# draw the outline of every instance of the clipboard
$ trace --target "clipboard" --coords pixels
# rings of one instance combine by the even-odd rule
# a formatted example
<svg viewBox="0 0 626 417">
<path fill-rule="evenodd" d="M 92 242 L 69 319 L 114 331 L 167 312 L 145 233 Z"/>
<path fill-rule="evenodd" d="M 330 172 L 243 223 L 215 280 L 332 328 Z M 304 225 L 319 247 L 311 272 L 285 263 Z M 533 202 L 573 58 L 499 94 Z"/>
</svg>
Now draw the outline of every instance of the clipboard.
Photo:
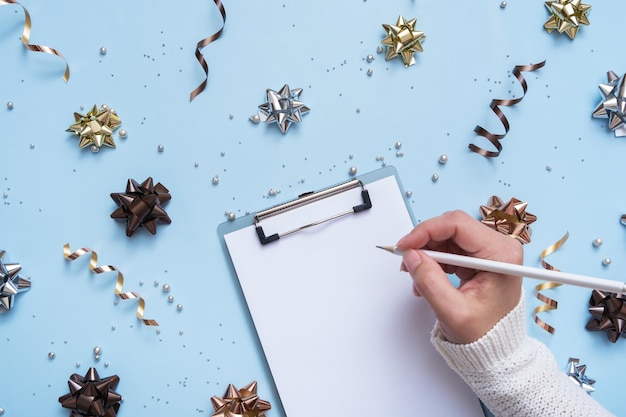
<svg viewBox="0 0 626 417">
<path fill-rule="evenodd" d="M 395 167 L 387 166 L 354 179 L 219 225 L 218 230 L 235 276 L 239 283 L 266 359 L 286 417 L 349 416 L 405 416 L 428 415 L 481 417 L 485 415 L 477 397 L 455 372 L 451 370 L 429 341 L 435 318 L 426 301 L 413 296 L 411 279 L 400 271 L 400 258 L 381 251 L 376 245 L 392 244 L 412 229 L 415 223 Z"/>
</svg>

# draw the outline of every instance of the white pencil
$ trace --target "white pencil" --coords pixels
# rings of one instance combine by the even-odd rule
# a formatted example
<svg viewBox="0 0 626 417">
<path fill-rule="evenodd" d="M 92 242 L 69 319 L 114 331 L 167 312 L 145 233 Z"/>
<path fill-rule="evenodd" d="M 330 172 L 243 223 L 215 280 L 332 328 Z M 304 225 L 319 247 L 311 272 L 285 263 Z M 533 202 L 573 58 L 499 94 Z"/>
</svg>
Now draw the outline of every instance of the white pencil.
<svg viewBox="0 0 626 417">
<path fill-rule="evenodd" d="M 592 277 L 568 273 L 560 271 L 550 270 L 472 257 L 429 250 L 422 250 L 422 252 L 433 258 L 438 263 L 484 271 L 538 279 L 605 291 L 621 294 L 626 292 L 626 283 L 602 278 Z M 404 253 L 395 246 L 376 246 L 379 248 L 400 256 Z"/>
</svg>

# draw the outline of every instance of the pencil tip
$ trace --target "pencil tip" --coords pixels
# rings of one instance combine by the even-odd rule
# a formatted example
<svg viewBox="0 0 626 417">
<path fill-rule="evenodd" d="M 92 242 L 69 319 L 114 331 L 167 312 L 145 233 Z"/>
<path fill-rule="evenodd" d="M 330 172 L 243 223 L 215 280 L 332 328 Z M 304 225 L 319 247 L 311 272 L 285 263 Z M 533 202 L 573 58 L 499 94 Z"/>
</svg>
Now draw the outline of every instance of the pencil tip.
<svg viewBox="0 0 626 417">
<path fill-rule="evenodd" d="M 377 245 L 376 247 L 389 252 L 394 253 L 395 247 L 396 246 L 381 246 Z"/>
</svg>

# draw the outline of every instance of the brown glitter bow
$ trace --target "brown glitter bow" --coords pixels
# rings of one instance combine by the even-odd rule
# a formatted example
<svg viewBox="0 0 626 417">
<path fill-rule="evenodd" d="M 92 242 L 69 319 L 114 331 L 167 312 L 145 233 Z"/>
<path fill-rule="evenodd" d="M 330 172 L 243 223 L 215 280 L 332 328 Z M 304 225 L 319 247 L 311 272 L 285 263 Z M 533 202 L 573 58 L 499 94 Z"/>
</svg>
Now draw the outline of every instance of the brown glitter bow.
<svg viewBox="0 0 626 417">
<path fill-rule="evenodd" d="M 202 54 L 199 50 L 216 40 L 221 36 L 225 26 L 226 18 L 226 12 L 221 0 L 214 0 L 215 3 L 222 17 L 223 22 L 221 28 L 216 32 L 210 36 L 199 41 L 196 46 L 195 54 L 196 58 L 202 67 L 205 73 L 205 80 L 197 87 L 191 92 L 190 97 L 190 102 L 203 91 L 206 87 L 208 80 L 208 76 L 209 70 L 208 65 Z"/>
<path fill-rule="evenodd" d="M 153 235 L 156 234 L 158 222 L 170 224 L 171 220 L 165 211 L 162 206 L 171 199 L 168 189 L 160 183 L 154 185 L 152 177 L 148 177 L 143 183 L 139 184 L 134 179 L 128 179 L 125 193 L 111 193 L 111 198 L 116 202 L 119 207 L 110 216 L 114 219 L 126 222 L 126 236 L 131 237 L 137 229 L 143 226 Z"/>
<path fill-rule="evenodd" d="M 519 200 L 515 198 L 511 198 L 506 204 L 497 196 L 492 196 L 489 200 L 488 204 L 480 207 L 480 211 L 483 218 L 481 222 L 499 232 L 516 239 L 522 243 L 529 243 L 532 231 L 530 225 L 537 220 L 536 216 L 526 211 L 528 203 Z"/>
<path fill-rule="evenodd" d="M 510 130 L 510 124 L 499 106 L 512 106 L 522 101 L 528 91 L 528 87 L 525 79 L 521 73 L 526 72 L 534 71 L 544 66 L 546 61 L 531 65 L 521 65 L 515 66 L 512 72 L 521 85 L 523 92 L 521 97 L 513 99 L 492 99 L 490 106 L 491 109 L 500 120 L 505 129 L 504 134 L 495 134 L 490 132 L 478 125 L 473 129 L 476 134 L 485 138 L 498 150 L 492 151 L 486 150 L 474 144 L 469 145 L 470 150 L 485 157 L 498 157 L 502 149 L 502 145 L 500 142 Z"/>
<path fill-rule="evenodd" d="M 606 331 L 608 339 L 613 343 L 617 343 L 616 342 L 626 329 L 626 306 L 624 302 L 624 295 L 593 289 L 589 303 L 589 311 L 592 317 L 586 325 L 586 329 L 592 331 Z"/>
<path fill-rule="evenodd" d="M 547 323 L 538 316 L 538 313 L 549 311 L 557 309 L 558 305 L 557 301 L 541 293 L 541 291 L 557 288 L 563 284 L 550 281 L 546 281 L 535 286 L 534 293 L 535 297 L 544 304 L 537 306 L 533 311 L 533 318 L 535 323 L 540 327 L 551 334 L 554 334 L 555 328 Z M 559 240 L 542 251 L 540 255 L 540 260 L 541 264 L 545 269 L 549 270 L 560 271 L 557 268 L 545 261 L 545 258 L 556 251 L 566 242 L 569 237 L 569 233 L 568 232 Z"/>
<path fill-rule="evenodd" d="M 109 265 L 97 266 L 98 256 L 96 252 L 88 248 L 83 247 L 71 253 L 69 242 L 63 246 L 64 252 L 64 258 L 69 261 L 73 261 L 87 253 L 91 252 L 89 265 L 89 269 L 96 274 L 99 274 L 107 272 L 117 272 L 117 278 L 114 293 L 123 300 L 134 299 L 138 299 L 138 306 L 136 311 L 136 315 L 146 326 L 159 326 L 158 321 L 144 318 L 145 302 L 143 298 L 137 293 L 132 291 L 128 292 L 121 292 L 124 284 L 124 275 L 115 266 Z"/>
<path fill-rule="evenodd" d="M 259 398 L 257 394 L 257 383 L 255 381 L 238 390 L 234 385 L 229 384 L 223 397 L 219 397 L 215 396 L 211 398 L 212 405 L 215 411 L 212 417 L 264 417 L 271 408 L 271 404 L 268 402 Z"/>
<path fill-rule="evenodd" d="M 101 417 L 116 417 L 123 397 L 114 391 L 120 379 L 115 375 L 101 379 L 98 374 L 95 368 L 90 368 L 84 377 L 77 374 L 72 374 L 68 382 L 70 392 L 62 396 L 58 399 L 62 406 L 72 410 L 70 417 L 82 417 L 86 416 Z"/>
<path fill-rule="evenodd" d="M 25 21 L 23 31 L 21 38 L 23 45 L 29 50 L 35 52 L 40 52 L 54 55 L 60 57 L 66 64 L 65 70 L 63 78 L 66 83 L 68 82 L 70 74 L 69 66 L 63 55 L 55 49 L 51 48 L 47 46 L 31 44 L 29 43 L 30 39 L 31 27 L 32 26 L 30 14 L 26 8 L 18 2 L 14 0 L 0 0 L 0 7 L 9 4 L 13 4 L 22 7 L 25 17 Z"/>
</svg>

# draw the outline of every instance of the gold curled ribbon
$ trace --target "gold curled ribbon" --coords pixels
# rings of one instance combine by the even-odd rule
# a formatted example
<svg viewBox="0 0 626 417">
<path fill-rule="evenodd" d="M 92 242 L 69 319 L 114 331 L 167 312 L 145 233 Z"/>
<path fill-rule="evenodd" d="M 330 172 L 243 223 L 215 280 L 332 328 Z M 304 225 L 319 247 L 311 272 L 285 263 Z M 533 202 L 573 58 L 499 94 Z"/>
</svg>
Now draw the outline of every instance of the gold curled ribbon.
<svg viewBox="0 0 626 417">
<path fill-rule="evenodd" d="M 160 324 L 155 320 L 144 318 L 145 300 L 135 292 L 122 292 L 124 280 L 123 274 L 115 267 L 111 265 L 97 266 L 98 257 L 97 253 L 91 249 L 83 247 L 73 252 L 71 252 L 69 243 L 64 245 L 64 258 L 70 261 L 72 261 L 90 252 L 91 252 L 89 267 L 90 270 L 97 274 L 108 272 L 117 272 L 117 279 L 114 292 L 120 298 L 124 300 L 131 299 L 138 299 L 138 305 L 136 315 L 146 326 L 157 326 Z"/>
<path fill-rule="evenodd" d="M 221 28 L 216 32 L 210 36 L 199 41 L 196 46 L 195 54 L 196 58 L 202 67 L 205 73 L 205 80 L 197 87 L 191 92 L 190 97 L 190 102 L 203 91 L 206 87 L 208 80 L 208 76 L 209 70 L 208 65 L 206 61 L 200 51 L 200 50 L 220 37 L 224 29 L 226 20 L 226 12 L 221 0 L 214 0 L 215 3 L 222 17 L 223 22 Z"/>
<path fill-rule="evenodd" d="M 522 101 L 528 90 L 528 86 L 526 81 L 521 72 L 531 72 L 543 67 L 546 61 L 545 60 L 536 64 L 526 65 L 518 65 L 514 67 L 512 73 L 520 83 L 523 90 L 522 96 L 514 99 L 492 99 L 490 106 L 491 109 L 496 115 L 506 130 L 503 134 L 495 134 L 490 132 L 478 125 L 473 129 L 476 134 L 485 138 L 498 150 L 492 151 L 486 150 L 474 144 L 469 145 L 470 150 L 487 158 L 498 157 L 502 149 L 502 144 L 499 142 L 508 134 L 510 127 L 508 120 L 499 106 L 512 106 Z"/>
<path fill-rule="evenodd" d="M 535 297 L 544 304 L 537 306 L 533 311 L 533 318 L 535 323 L 540 327 L 551 334 L 554 334 L 555 328 L 538 317 L 538 313 L 540 313 L 557 309 L 558 305 L 557 301 L 541 293 L 541 291 L 557 288 L 563 284 L 550 281 L 547 281 L 535 286 L 534 293 Z M 544 269 L 558 271 L 560 270 L 545 261 L 545 258 L 559 249 L 567 240 L 569 236 L 569 232 L 566 232 L 562 238 L 542 251 L 540 255 L 540 262 Z"/>
<path fill-rule="evenodd" d="M 68 82 L 70 74 L 69 66 L 63 55 L 55 49 L 47 46 L 30 44 L 31 20 L 28 10 L 18 2 L 14 0 L 0 0 L 0 7 L 9 4 L 14 4 L 22 7 L 25 17 L 25 21 L 23 31 L 21 38 L 23 45 L 29 50 L 35 52 L 41 52 L 51 54 L 60 57 L 64 61 L 66 66 L 63 78 L 66 83 Z"/>
</svg>

